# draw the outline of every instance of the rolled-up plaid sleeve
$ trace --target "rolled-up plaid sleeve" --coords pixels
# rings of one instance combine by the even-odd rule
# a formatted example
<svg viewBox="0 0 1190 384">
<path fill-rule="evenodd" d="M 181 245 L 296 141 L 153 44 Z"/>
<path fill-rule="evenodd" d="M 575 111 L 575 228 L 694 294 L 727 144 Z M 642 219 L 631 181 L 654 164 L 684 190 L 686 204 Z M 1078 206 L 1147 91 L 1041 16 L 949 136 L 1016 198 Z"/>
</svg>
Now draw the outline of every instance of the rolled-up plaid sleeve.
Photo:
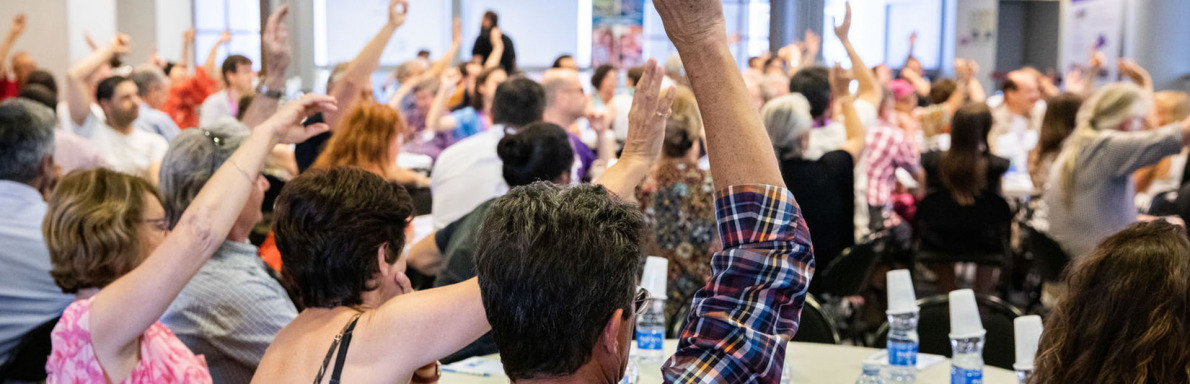
<svg viewBox="0 0 1190 384">
<path fill-rule="evenodd" d="M 815 267 L 809 232 L 791 192 L 784 188 L 764 185 L 731 186 L 717 193 L 716 210 L 719 229 L 724 249 L 712 256 L 712 278 L 695 296 L 675 354 L 661 367 L 666 383 L 776 383 L 780 378 L 786 345 L 797 330 L 807 289 Z"/>
</svg>

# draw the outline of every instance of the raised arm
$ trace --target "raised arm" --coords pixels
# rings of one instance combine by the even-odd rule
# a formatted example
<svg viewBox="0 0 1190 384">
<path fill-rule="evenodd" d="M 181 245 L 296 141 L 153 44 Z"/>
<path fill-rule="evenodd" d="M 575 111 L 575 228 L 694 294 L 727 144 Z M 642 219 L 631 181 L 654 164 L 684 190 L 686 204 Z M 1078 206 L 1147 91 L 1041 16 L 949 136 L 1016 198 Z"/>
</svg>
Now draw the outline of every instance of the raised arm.
<svg viewBox="0 0 1190 384">
<path fill-rule="evenodd" d="M 9 32 L 3 41 L 0 41 L 0 80 L 8 77 L 9 73 L 6 68 L 6 62 L 11 48 L 23 32 L 26 26 L 26 15 L 22 13 L 17 15 L 13 20 Z"/>
<path fill-rule="evenodd" d="M 662 95 L 661 85 L 664 78 L 664 69 L 659 66 L 653 58 L 645 64 L 645 71 L 637 85 L 629 113 L 629 128 L 620 160 L 601 174 L 593 183 L 601 185 L 622 199 L 630 201 L 634 200 L 635 190 L 648 174 L 661 153 L 665 125 L 677 93 L 674 89 Z M 743 103 L 750 106 L 747 99 L 741 99 Z"/>
<path fill-rule="evenodd" d="M 217 66 L 216 60 L 219 47 L 230 42 L 231 40 L 231 35 L 228 31 L 221 34 L 220 38 L 210 49 L 203 66 L 203 69 L 210 79 L 219 79 L 218 82 L 223 84 L 224 80 Z"/>
<path fill-rule="evenodd" d="M 812 30 L 808 29 L 804 32 L 803 46 L 805 51 L 803 53 L 798 68 L 805 68 L 811 66 L 816 62 L 818 53 L 821 47 L 822 38 Z"/>
<path fill-rule="evenodd" d="M 861 157 L 864 148 L 866 137 L 866 132 L 862 121 L 859 117 L 854 105 L 854 98 L 850 92 L 849 86 L 851 79 L 838 63 L 835 64 L 830 73 L 831 89 L 842 110 L 843 120 L 846 133 L 846 140 L 842 148 L 847 152 L 852 155 L 853 161 L 858 161 Z"/>
<path fill-rule="evenodd" d="M 973 60 L 961 59 L 955 61 L 962 60 L 963 66 L 963 71 L 958 73 L 959 81 L 957 90 L 963 89 L 964 84 L 967 97 L 969 102 L 978 103 L 984 103 L 986 100 L 986 93 L 981 83 L 976 76 L 979 72 L 979 68 L 978 63 Z M 956 107 L 951 112 L 957 111 L 958 107 Z M 958 66 L 955 67 L 957 72 Z"/>
<path fill-rule="evenodd" d="M 879 106 L 883 95 L 880 84 L 874 72 L 868 67 L 864 63 L 862 59 L 852 45 L 849 39 L 849 31 L 851 23 L 851 11 L 850 2 L 845 3 L 846 9 L 844 19 L 842 23 L 834 29 L 837 36 L 845 48 L 848 54 L 852 65 L 851 70 L 858 83 L 859 88 L 858 91 L 857 99 L 866 101 L 873 106 Z"/>
<path fill-rule="evenodd" d="M 174 229 L 140 265 L 102 290 L 94 297 L 90 314 L 92 342 L 97 357 L 111 381 L 120 382 L 130 374 L 139 357 L 138 341 L 141 334 L 160 317 L 183 288 L 205 263 L 227 235 L 255 185 L 266 156 L 275 144 L 300 142 L 327 129 L 325 124 L 302 127 L 301 120 L 314 112 L 335 110 L 334 100 L 326 96 L 308 95 L 303 99 L 287 104 L 285 108 L 252 131 L 250 136 L 214 174 L 185 211 Z"/>
<path fill-rule="evenodd" d="M 183 32 L 183 46 L 180 63 L 187 68 L 186 73 L 191 74 L 195 69 L 193 59 L 193 53 L 195 38 L 195 30 L 191 28 Z"/>
<path fill-rule="evenodd" d="M 254 126 L 264 121 L 276 111 L 280 100 L 284 95 L 279 93 L 284 91 L 285 78 L 292 55 L 288 37 L 288 30 L 286 19 L 288 12 L 288 5 L 282 5 L 271 14 L 266 23 L 266 27 L 262 34 L 262 40 L 265 56 L 264 62 L 266 73 L 262 86 L 268 89 L 266 94 L 258 94 L 252 100 L 244 114 L 242 121 L 246 126 Z"/>
<path fill-rule="evenodd" d="M 452 23 L 452 41 L 451 45 L 445 53 L 436 61 L 431 66 L 429 72 L 434 76 L 441 76 L 447 69 L 451 68 L 458 51 L 461 44 L 462 34 L 461 20 L 456 17 Z"/>
<path fill-rule="evenodd" d="M 744 84 L 727 47 L 722 2 L 718 0 L 653 0 L 668 35 L 681 56 L 704 121 L 713 178 L 717 189 L 716 212 L 723 249 L 712 256 L 713 276 L 692 302 L 676 353 L 661 368 L 666 382 L 777 382 L 781 375 L 786 344 L 795 333 L 813 265 L 808 232 L 791 192 L 786 189 L 769 139 L 758 112 L 751 104 Z"/>
<path fill-rule="evenodd" d="M 491 69 L 500 66 L 505 47 L 503 42 L 502 33 L 498 27 L 493 27 L 490 32 L 490 35 L 492 50 L 484 64 L 484 69 Z"/>
<path fill-rule="evenodd" d="M 428 129 L 435 132 L 446 131 L 451 131 L 457 127 L 457 122 L 451 115 L 447 113 L 449 97 L 454 91 L 457 84 L 461 77 L 460 72 L 452 68 L 446 71 L 440 78 L 440 83 L 431 106 L 426 116 L 426 125 Z"/>
<path fill-rule="evenodd" d="M 362 90 L 369 88 L 372 74 L 378 68 L 381 56 L 386 46 L 398 28 L 404 24 L 409 6 L 408 0 L 390 0 L 388 18 L 386 23 L 374 37 L 348 65 L 330 93 L 337 100 L 340 105 L 347 106 L 351 105 Z M 326 120 L 332 127 L 336 126 L 341 114 L 335 113 L 325 116 Z"/>
<path fill-rule="evenodd" d="M 772 146 L 758 112 L 750 100 L 747 89 L 728 48 L 721 2 L 708 0 L 656 0 L 656 4 L 667 33 L 677 48 L 698 103 L 706 132 L 707 148 L 711 163 L 711 170 L 716 189 L 723 189 L 733 185 L 762 184 L 785 187 Z M 682 9 L 687 7 L 704 9 Z"/>
<path fill-rule="evenodd" d="M 104 64 L 108 62 L 115 55 L 128 52 L 130 48 L 130 39 L 128 35 L 120 33 L 107 46 L 92 52 L 82 60 L 69 69 L 66 80 L 67 101 L 71 119 L 75 125 L 83 125 L 90 112 L 90 105 L 95 100 L 87 80 Z"/>
</svg>

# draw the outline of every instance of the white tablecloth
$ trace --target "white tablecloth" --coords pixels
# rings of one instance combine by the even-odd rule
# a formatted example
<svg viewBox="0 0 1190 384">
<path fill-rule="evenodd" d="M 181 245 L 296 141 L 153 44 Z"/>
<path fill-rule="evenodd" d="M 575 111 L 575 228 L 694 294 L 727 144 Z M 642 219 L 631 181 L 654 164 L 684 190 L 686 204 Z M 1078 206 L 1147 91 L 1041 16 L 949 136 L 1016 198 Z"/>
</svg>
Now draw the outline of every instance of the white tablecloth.
<svg viewBox="0 0 1190 384">
<path fill-rule="evenodd" d="M 792 342 L 787 351 L 787 366 L 791 371 L 792 383 L 798 384 L 807 383 L 853 383 L 860 375 L 863 361 L 881 350 L 861 347 Z M 482 377 L 464 374 L 444 373 L 439 383 L 448 384 L 504 384 L 508 382 L 506 377 L 500 375 L 489 377 Z M 949 383 L 949 360 L 944 360 L 919 372 L 917 383 L 929 384 L 933 383 L 942 384 Z M 1017 384 L 1016 372 L 988 366 L 984 370 L 984 384 Z M 640 384 L 652 384 L 663 383 L 659 364 L 645 364 L 640 364 Z M 666 340 L 664 345 L 667 356 L 676 350 L 677 340 Z"/>
</svg>

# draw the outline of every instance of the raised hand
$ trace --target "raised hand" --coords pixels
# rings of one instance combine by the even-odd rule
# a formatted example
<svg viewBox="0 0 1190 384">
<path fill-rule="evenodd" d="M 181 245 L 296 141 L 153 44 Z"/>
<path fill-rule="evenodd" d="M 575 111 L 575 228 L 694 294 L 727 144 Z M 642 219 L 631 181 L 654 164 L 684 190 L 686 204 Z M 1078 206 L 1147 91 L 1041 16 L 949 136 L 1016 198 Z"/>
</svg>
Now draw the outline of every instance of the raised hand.
<svg viewBox="0 0 1190 384">
<path fill-rule="evenodd" d="M 262 40 L 265 55 L 266 73 L 271 77 L 275 76 L 284 77 L 291 61 L 292 55 L 288 37 L 288 27 L 286 20 L 289 10 L 288 5 L 282 5 L 273 12 L 268 18 Z"/>
<path fill-rule="evenodd" d="M 632 104 L 629 113 L 629 128 L 623 151 L 622 157 L 652 162 L 660 155 L 667 117 L 672 113 L 672 105 L 677 93 L 672 90 L 663 96 L 661 86 L 664 75 L 664 69 L 658 65 L 655 59 L 650 59 L 645 66 L 645 70 L 640 80 L 636 85 Z"/>
<path fill-rule="evenodd" d="M 440 86 L 447 89 L 452 90 L 455 88 L 462 78 L 462 73 L 456 68 L 452 67 L 444 70 L 440 78 Z"/>
<path fill-rule="evenodd" d="M 267 119 L 261 126 L 272 130 L 273 136 L 278 143 L 289 144 L 300 143 L 313 136 L 330 130 L 326 123 L 320 123 L 307 126 L 303 126 L 302 122 L 309 116 L 319 112 L 326 113 L 334 112 L 338 110 L 336 101 L 332 96 L 308 94 L 298 100 L 289 102 L 283 106 L 272 116 Z"/>
<path fill-rule="evenodd" d="M 232 37 L 231 33 L 227 31 L 226 31 L 221 34 L 219 39 L 217 43 L 217 45 L 221 45 L 229 43 L 231 41 Z"/>
<path fill-rule="evenodd" d="M 667 36 L 677 45 L 690 44 L 715 39 L 726 42 L 726 30 L 724 18 L 722 1 L 718 0 L 654 0 L 654 4 L 663 22 Z"/>
<path fill-rule="evenodd" d="M 850 71 L 844 70 L 838 62 L 836 62 L 829 72 L 829 79 L 832 93 L 836 99 L 841 99 L 842 97 L 851 95 L 850 88 L 850 84 L 854 79 Z"/>
<path fill-rule="evenodd" d="M 845 6 L 845 13 L 843 21 L 834 28 L 835 34 L 839 39 L 839 40 L 844 42 L 848 42 L 849 32 L 850 27 L 851 23 L 851 15 L 852 15 L 850 3 L 846 1 Z M 835 20 L 836 24 L 839 21 Z"/>
<path fill-rule="evenodd" d="M 13 20 L 9 32 L 9 38 L 14 39 L 20 36 L 24 31 L 26 27 L 26 23 L 27 19 L 26 15 L 22 13 L 17 15 Z"/>
<path fill-rule="evenodd" d="M 195 39 L 196 32 L 194 28 L 192 28 L 185 30 L 183 34 L 184 42 L 184 43 L 193 45 L 192 44 L 194 43 Z"/>
<path fill-rule="evenodd" d="M 812 55 L 816 55 L 820 49 L 822 40 L 820 35 L 816 34 L 813 30 L 807 29 L 804 34 L 803 43 L 804 41 L 804 47 L 806 54 Z"/>
<path fill-rule="evenodd" d="M 389 9 L 389 14 L 388 23 L 395 27 L 401 27 L 405 22 L 409 7 L 408 0 L 390 0 Z"/>
<path fill-rule="evenodd" d="M 1120 74 L 1127 77 L 1133 82 L 1142 88 L 1151 91 L 1152 89 L 1152 83 L 1151 78 L 1148 72 L 1134 61 L 1130 59 L 1119 58 L 1117 65 Z"/>
<path fill-rule="evenodd" d="M 129 52 L 131 48 L 131 39 L 129 35 L 122 33 L 118 33 L 112 40 L 109 44 L 109 48 L 113 51 L 114 54 L 123 54 Z"/>
<path fill-rule="evenodd" d="M 462 39 L 462 27 L 461 18 L 455 17 L 452 22 L 452 43 L 461 43 Z"/>
</svg>

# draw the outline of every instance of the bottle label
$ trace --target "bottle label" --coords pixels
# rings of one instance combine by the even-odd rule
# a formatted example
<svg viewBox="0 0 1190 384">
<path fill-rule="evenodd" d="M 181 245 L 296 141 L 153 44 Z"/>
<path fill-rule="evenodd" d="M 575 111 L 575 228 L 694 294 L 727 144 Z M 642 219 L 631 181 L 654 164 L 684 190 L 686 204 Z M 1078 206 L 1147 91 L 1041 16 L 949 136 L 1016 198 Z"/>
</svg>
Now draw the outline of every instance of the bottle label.
<svg viewBox="0 0 1190 384">
<path fill-rule="evenodd" d="M 889 361 L 889 365 L 896 366 L 916 366 L 917 362 L 918 348 L 918 344 L 911 342 L 894 341 L 890 340 L 887 345 Z"/>
<path fill-rule="evenodd" d="M 653 329 L 638 327 L 636 332 L 637 346 L 639 350 L 661 350 L 663 346 L 664 336 L 664 330 L 659 328 Z"/>
<path fill-rule="evenodd" d="M 951 379 L 951 384 L 982 384 L 982 370 L 965 369 L 952 366 Z"/>
</svg>

